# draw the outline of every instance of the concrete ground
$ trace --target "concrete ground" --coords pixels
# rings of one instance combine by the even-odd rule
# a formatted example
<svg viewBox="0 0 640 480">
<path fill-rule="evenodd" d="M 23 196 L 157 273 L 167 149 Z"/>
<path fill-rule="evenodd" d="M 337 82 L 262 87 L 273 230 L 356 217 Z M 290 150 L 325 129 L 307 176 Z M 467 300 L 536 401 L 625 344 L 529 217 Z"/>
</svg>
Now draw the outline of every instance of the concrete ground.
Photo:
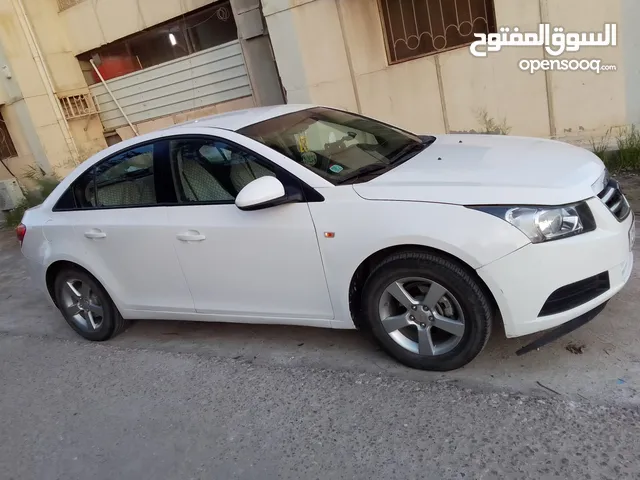
<svg viewBox="0 0 640 480">
<path fill-rule="evenodd" d="M 531 339 L 506 340 L 499 330 L 476 361 L 459 371 L 442 374 L 414 371 L 397 364 L 356 332 L 286 327 L 139 321 L 117 339 L 96 345 L 78 338 L 40 294 L 30 287 L 16 242 L 6 232 L 0 236 L 0 469 L 2 478 L 154 478 L 437 478 L 637 478 L 640 474 L 640 421 L 638 389 L 640 385 L 640 268 L 636 266 L 630 282 L 597 319 L 576 332 L 536 352 L 518 358 L 513 353 Z"/>
</svg>

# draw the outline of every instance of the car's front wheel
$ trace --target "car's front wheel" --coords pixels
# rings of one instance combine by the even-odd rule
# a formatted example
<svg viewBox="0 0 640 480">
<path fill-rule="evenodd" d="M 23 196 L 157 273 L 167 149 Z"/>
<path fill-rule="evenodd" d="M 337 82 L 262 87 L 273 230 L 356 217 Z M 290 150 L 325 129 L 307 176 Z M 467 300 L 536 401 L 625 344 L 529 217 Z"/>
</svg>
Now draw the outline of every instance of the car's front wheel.
<svg viewBox="0 0 640 480">
<path fill-rule="evenodd" d="M 490 335 L 492 323 L 492 310 L 489 300 L 475 278 L 461 265 L 443 256 L 417 251 L 391 255 L 375 267 L 366 282 L 363 292 L 363 304 L 365 316 L 375 338 L 388 353 L 407 366 L 424 370 L 447 371 L 462 367 L 475 358 L 483 349 Z"/>
<path fill-rule="evenodd" d="M 117 335 L 126 328 L 127 323 L 120 314 L 107 293 L 97 280 L 80 269 L 68 268 L 59 272 L 55 279 L 54 290 L 57 305 L 68 324 L 81 336 L 91 341 L 104 341 Z"/>
</svg>

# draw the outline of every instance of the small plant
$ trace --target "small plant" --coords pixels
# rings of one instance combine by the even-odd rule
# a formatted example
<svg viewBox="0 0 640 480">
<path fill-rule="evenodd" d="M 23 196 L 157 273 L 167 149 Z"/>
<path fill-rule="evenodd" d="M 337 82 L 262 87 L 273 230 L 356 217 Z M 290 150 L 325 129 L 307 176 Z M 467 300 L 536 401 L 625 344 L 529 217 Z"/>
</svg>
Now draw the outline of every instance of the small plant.
<svg viewBox="0 0 640 480">
<path fill-rule="evenodd" d="M 22 188 L 25 198 L 12 210 L 4 214 L 5 218 L 6 226 L 13 228 L 19 224 L 26 210 L 41 204 L 47 198 L 60 182 L 56 175 L 47 175 L 39 169 L 29 166 L 23 177 L 29 180 L 37 186 L 30 190 Z"/>
<path fill-rule="evenodd" d="M 620 134 L 617 138 L 618 156 L 619 168 L 622 170 L 636 170 L 640 169 L 640 133 L 634 124 L 630 128 L 626 128 L 620 132 Z"/>
<path fill-rule="evenodd" d="M 620 128 L 615 138 L 617 148 L 614 150 L 609 150 L 608 145 L 611 132 L 611 128 L 603 138 L 598 141 L 591 140 L 591 148 L 594 154 L 601 158 L 611 172 L 615 173 L 633 171 L 640 171 L 640 130 L 634 125 L 628 127 Z"/>
<path fill-rule="evenodd" d="M 612 129 L 610 127 L 602 138 L 596 139 L 592 137 L 590 141 L 591 145 L 591 149 L 593 153 L 597 155 L 603 162 L 606 162 L 606 158 L 608 154 L 609 150 L 609 146 Z"/>
<path fill-rule="evenodd" d="M 501 122 L 497 122 L 494 118 L 489 116 L 488 112 L 484 109 L 477 110 L 476 116 L 477 120 L 480 124 L 482 126 L 482 130 L 477 133 L 486 134 L 503 135 L 507 135 L 511 132 L 511 127 L 507 125 L 505 117 Z"/>
</svg>

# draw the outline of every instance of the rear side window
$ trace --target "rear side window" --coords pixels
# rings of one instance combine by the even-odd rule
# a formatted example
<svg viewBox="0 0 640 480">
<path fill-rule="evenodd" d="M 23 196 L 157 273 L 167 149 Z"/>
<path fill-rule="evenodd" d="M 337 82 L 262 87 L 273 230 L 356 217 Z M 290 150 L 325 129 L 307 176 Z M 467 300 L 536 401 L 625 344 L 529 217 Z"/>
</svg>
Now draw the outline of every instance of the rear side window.
<svg viewBox="0 0 640 480">
<path fill-rule="evenodd" d="M 69 187 L 59 199 L 55 205 L 54 210 L 72 210 L 78 207 L 77 206 L 73 192 L 73 190 Z"/>
<path fill-rule="evenodd" d="M 124 207 L 157 205 L 156 184 L 154 162 L 154 150 L 157 144 L 148 144 L 129 149 L 114 156 L 93 167 L 78 178 L 70 188 L 60 199 L 56 205 L 55 210 L 84 209 L 107 207 Z"/>
<path fill-rule="evenodd" d="M 88 198 L 93 199 L 98 207 L 105 207 L 150 205 L 157 203 L 155 190 L 153 160 L 153 143 L 132 149 L 113 157 L 97 166 L 95 170 L 95 192 L 90 192 Z"/>
<path fill-rule="evenodd" d="M 75 181 L 71 188 L 75 200 L 76 208 L 91 208 L 96 206 L 94 186 L 94 178 L 95 166 L 82 175 L 79 179 Z"/>
</svg>

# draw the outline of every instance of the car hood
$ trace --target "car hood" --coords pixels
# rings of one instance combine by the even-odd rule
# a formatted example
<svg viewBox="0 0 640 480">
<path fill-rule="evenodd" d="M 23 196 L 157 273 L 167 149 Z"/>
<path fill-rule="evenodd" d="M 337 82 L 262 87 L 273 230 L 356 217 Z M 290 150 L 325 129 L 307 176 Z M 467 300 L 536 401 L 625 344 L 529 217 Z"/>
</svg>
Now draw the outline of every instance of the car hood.
<svg viewBox="0 0 640 480">
<path fill-rule="evenodd" d="M 468 135 L 442 135 L 430 146 L 413 158 L 368 182 L 353 185 L 354 190 L 363 198 L 373 200 L 396 200 L 434 202 L 467 205 L 492 204 L 516 204 L 561 205 L 592 197 L 596 193 L 592 187 L 602 176 L 605 167 L 599 158 L 587 150 L 561 142 L 535 138 L 472 134 Z"/>
</svg>

